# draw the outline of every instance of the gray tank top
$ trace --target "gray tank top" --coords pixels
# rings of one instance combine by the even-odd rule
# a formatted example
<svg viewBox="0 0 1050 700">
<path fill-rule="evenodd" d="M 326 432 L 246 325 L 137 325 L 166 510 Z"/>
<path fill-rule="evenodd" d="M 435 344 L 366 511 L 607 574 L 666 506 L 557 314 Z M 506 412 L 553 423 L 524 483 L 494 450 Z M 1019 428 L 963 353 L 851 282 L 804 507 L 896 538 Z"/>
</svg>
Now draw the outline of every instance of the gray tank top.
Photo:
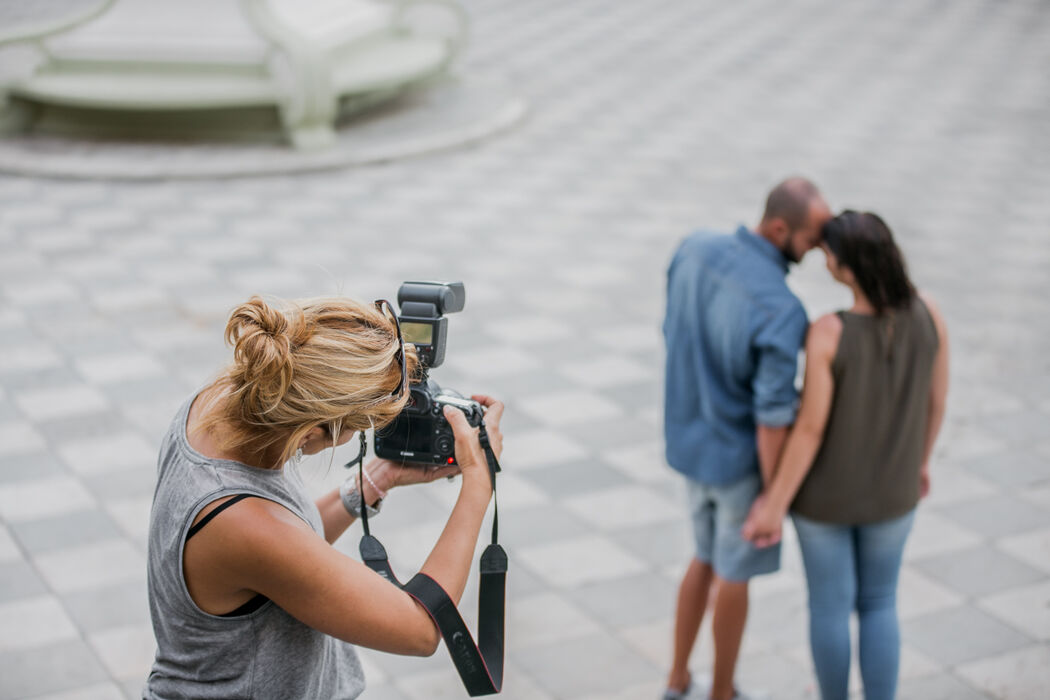
<svg viewBox="0 0 1050 700">
<path fill-rule="evenodd" d="M 191 524 L 203 506 L 230 494 L 250 494 L 282 504 L 323 536 L 323 525 L 317 508 L 306 493 L 295 469 L 269 471 L 226 460 L 210 459 L 195 451 L 186 440 L 186 424 L 192 398 L 178 412 L 162 443 L 158 464 L 158 481 L 154 497 L 149 531 L 148 586 L 151 616 L 158 647 L 156 658 L 142 695 L 145 700 L 233 698 L 269 698 L 284 700 L 303 698 L 357 698 L 364 689 L 364 675 L 354 646 L 306 626 L 269 600 L 249 614 L 227 617 L 208 614 L 196 606 L 189 594 L 183 574 L 183 548 Z"/>
<path fill-rule="evenodd" d="M 841 524 L 864 524 L 890 519 L 910 511 L 919 501 L 919 472 L 924 451 L 932 370 L 939 342 L 933 321 L 924 303 L 918 297 L 909 308 L 884 317 L 839 312 L 844 326 L 833 363 L 834 395 L 822 445 L 792 505 L 793 511 L 813 520 Z"/>
</svg>

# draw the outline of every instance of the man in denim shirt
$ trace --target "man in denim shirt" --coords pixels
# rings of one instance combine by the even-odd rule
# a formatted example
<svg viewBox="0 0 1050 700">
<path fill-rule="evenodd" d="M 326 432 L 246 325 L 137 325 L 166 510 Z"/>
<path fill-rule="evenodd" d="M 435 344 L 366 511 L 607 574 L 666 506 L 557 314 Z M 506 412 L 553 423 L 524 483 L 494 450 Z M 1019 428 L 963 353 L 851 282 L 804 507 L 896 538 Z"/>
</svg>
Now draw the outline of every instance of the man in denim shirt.
<svg viewBox="0 0 1050 700">
<path fill-rule="evenodd" d="M 677 604 L 673 663 L 664 700 L 707 697 L 690 690 L 691 680 L 688 663 L 704 612 L 712 579 L 718 579 L 713 621 L 715 656 L 709 696 L 712 700 L 743 698 L 734 688 L 733 676 L 747 614 L 749 578 L 779 569 L 779 546 L 758 549 L 742 538 L 740 530 L 752 503 L 771 477 L 798 404 L 794 380 L 808 322 L 804 308 L 785 283 L 787 268 L 819 243 L 821 227 L 832 215 L 816 187 L 804 178 L 790 178 L 770 191 L 763 216 L 755 233 L 742 226 L 732 236 L 699 231 L 686 239 L 675 253 L 668 272 L 667 312 L 664 327 L 666 346 L 665 440 L 667 462 L 687 479 L 697 550 L 681 583 Z"/>
</svg>

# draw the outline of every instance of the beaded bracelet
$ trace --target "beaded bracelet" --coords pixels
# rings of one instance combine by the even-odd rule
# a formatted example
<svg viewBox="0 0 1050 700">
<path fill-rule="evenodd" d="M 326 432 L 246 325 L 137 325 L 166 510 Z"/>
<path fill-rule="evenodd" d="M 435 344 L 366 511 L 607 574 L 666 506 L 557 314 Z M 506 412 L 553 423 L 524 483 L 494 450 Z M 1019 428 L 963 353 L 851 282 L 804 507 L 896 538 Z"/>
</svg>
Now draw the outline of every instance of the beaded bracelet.
<svg viewBox="0 0 1050 700">
<path fill-rule="evenodd" d="M 373 480 L 369 474 L 367 470 L 362 470 L 366 481 L 370 484 L 379 496 L 380 500 L 381 501 L 387 497 L 387 493 L 380 489 Z"/>
</svg>

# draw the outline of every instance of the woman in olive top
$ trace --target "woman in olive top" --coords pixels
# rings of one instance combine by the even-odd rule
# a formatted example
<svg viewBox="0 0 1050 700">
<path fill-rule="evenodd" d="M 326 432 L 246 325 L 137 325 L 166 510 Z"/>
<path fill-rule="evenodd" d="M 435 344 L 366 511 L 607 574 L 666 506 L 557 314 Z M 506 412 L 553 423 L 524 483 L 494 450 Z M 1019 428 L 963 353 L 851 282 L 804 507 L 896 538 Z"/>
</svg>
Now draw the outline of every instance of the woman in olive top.
<svg viewBox="0 0 1050 700">
<path fill-rule="evenodd" d="M 782 521 L 790 506 L 803 557 L 809 592 L 811 652 L 823 700 L 843 700 L 847 697 L 850 660 L 849 617 L 855 609 L 859 619 L 859 657 L 865 700 L 889 700 L 896 692 L 900 642 L 896 608 L 896 590 L 903 548 L 911 527 L 917 503 L 929 490 L 929 458 L 943 417 L 948 381 L 948 339 L 943 318 L 931 299 L 915 290 L 888 226 L 875 214 L 847 211 L 825 224 L 823 245 L 830 274 L 854 293 L 852 308 L 819 318 L 811 327 L 806 344 L 805 381 L 798 418 L 783 451 L 773 482 L 752 508 L 743 535 L 760 546 L 778 541 Z"/>
</svg>

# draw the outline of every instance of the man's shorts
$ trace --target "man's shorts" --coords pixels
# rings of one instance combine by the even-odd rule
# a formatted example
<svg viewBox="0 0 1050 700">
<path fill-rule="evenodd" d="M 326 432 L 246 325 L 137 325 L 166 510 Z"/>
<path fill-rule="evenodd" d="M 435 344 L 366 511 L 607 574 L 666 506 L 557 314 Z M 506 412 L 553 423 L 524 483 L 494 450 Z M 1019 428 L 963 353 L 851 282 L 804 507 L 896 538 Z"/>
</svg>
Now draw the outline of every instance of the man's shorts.
<svg viewBox="0 0 1050 700">
<path fill-rule="evenodd" d="M 778 571 L 780 564 L 780 543 L 764 548 L 757 548 L 741 536 L 741 530 L 753 502 L 761 491 L 761 476 L 756 474 L 730 484 L 717 486 L 705 485 L 690 479 L 685 479 L 689 485 L 688 495 L 693 523 L 697 557 L 700 561 L 710 564 L 721 579 L 744 582 L 754 576 Z"/>
</svg>

